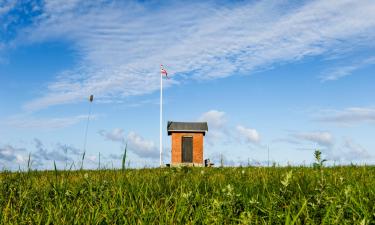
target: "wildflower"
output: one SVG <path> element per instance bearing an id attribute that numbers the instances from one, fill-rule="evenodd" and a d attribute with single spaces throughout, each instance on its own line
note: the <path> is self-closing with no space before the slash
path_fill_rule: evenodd
<path id="1" fill-rule="evenodd" d="M 73 193 L 69 190 L 68 189 L 65 193 L 66 196 L 71 196 L 72 194 Z"/>
<path id="2" fill-rule="evenodd" d="M 222 188 L 222 192 L 226 192 L 224 193 L 228 196 L 232 196 L 233 195 L 233 191 L 234 189 L 229 183 L 223 190 Z"/>
<path id="3" fill-rule="evenodd" d="M 350 196 L 351 190 L 351 186 L 349 185 L 346 187 L 345 188 L 344 192 L 346 197 Z"/>
<path id="4" fill-rule="evenodd" d="M 182 193 L 182 197 L 187 199 L 191 196 L 192 192 L 190 191 L 187 193 Z"/>
<path id="5" fill-rule="evenodd" d="M 84 176 L 85 179 L 88 179 L 88 173 L 85 173 Z"/>
<path id="6" fill-rule="evenodd" d="M 258 204 L 259 203 L 253 196 L 250 200 L 250 204 Z"/>

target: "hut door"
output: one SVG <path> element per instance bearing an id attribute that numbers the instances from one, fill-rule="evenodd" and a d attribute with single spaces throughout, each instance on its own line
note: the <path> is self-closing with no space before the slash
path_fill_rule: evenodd
<path id="1" fill-rule="evenodd" d="M 193 137 L 182 137 L 182 162 L 185 163 L 192 163 L 193 161 Z"/>

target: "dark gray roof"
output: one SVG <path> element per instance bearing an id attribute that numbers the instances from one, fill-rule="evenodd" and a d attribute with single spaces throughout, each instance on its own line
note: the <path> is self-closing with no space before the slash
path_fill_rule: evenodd
<path id="1" fill-rule="evenodd" d="M 173 132 L 193 132 L 204 133 L 208 131 L 208 127 L 207 122 L 180 122 L 168 121 L 167 129 L 168 131 L 168 135 L 169 135 Z"/>

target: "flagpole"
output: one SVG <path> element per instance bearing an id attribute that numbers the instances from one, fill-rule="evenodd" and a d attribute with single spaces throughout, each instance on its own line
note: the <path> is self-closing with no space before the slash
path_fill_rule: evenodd
<path id="1" fill-rule="evenodd" d="M 162 139 L 162 118 L 163 108 L 162 110 L 163 104 L 163 79 L 162 72 L 160 72 L 160 141 L 159 139 L 160 147 L 160 167 L 162 167 L 162 150 L 163 146 Z"/>

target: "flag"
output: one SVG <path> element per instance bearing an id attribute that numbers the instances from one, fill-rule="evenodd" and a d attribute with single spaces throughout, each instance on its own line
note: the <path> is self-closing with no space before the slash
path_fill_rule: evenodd
<path id="1" fill-rule="evenodd" d="M 161 75 L 164 75 L 169 79 L 167 71 L 164 69 L 163 65 L 161 65 L 160 68 Z"/>

